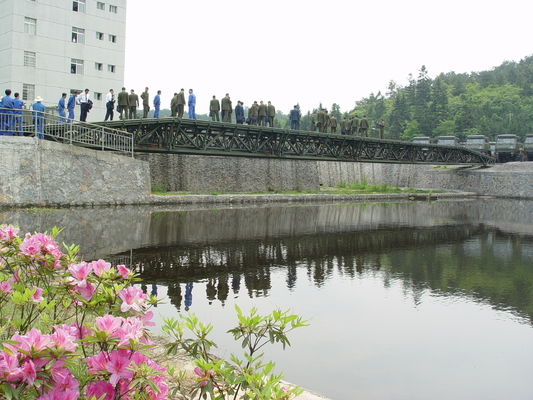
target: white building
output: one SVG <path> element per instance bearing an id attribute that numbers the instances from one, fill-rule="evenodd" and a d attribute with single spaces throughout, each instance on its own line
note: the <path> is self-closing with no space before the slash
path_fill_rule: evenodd
<path id="1" fill-rule="evenodd" d="M 14 93 L 19 92 L 28 109 L 37 95 L 44 98 L 43 104 L 48 107 L 56 107 L 63 91 L 68 94 L 88 88 L 94 104 L 86 121 L 102 121 L 105 115 L 105 98 L 111 87 L 117 95 L 124 83 L 126 15 L 126 0 L 0 0 L 0 95 L 8 88 Z M 77 106 L 75 112 L 75 118 L 79 119 L 81 107 Z"/>

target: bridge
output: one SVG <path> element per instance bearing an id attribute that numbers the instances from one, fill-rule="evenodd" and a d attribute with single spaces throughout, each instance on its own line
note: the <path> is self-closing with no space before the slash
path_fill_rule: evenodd
<path id="1" fill-rule="evenodd" d="M 100 122 L 98 125 L 130 133 L 134 138 L 135 151 L 227 156 L 268 157 L 295 159 L 364 162 L 436 164 L 477 165 L 489 166 L 495 163 L 494 158 L 469 149 L 458 146 L 428 145 L 403 141 L 285 129 L 259 126 L 165 117 L 157 119 L 140 119 Z"/>
<path id="2" fill-rule="evenodd" d="M 139 119 L 99 122 L 89 124 L 50 114 L 23 110 L 21 127 L 7 125 L 6 120 L 14 121 L 15 116 L 2 115 L 0 133 L 18 135 L 21 131 L 26 137 L 42 132 L 46 138 L 60 142 L 74 144 L 101 150 L 121 151 L 132 155 L 136 152 L 150 152 L 207 155 L 334 161 L 386 163 L 475 165 L 488 166 L 496 163 L 494 158 L 460 146 L 451 146 L 432 144 L 423 144 L 404 141 L 266 127 L 258 126 L 177 118 Z"/>

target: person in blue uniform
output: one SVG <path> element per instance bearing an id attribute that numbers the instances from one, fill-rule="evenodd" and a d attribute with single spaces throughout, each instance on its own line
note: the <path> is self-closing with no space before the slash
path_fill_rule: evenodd
<path id="1" fill-rule="evenodd" d="M 300 116 L 300 111 L 297 107 L 297 105 L 296 104 L 290 112 L 289 120 L 290 118 L 291 129 L 296 130 L 297 130 L 299 126 Z"/>
<path id="2" fill-rule="evenodd" d="M 3 110 L 2 110 L 0 115 L 1 125 L 0 130 L 2 135 L 7 135 L 11 136 L 13 133 L 13 106 L 14 108 L 13 100 L 14 100 L 11 96 L 11 90 L 6 88 L 5 92 L 5 96 L 1 100 Z"/>
<path id="3" fill-rule="evenodd" d="M 19 136 L 23 136 L 24 135 L 23 131 L 23 127 L 22 120 L 23 111 L 22 111 L 24 103 L 23 102 L 20 98 L 20 94 L 19 93 L 15 93 L 13 103 L 14 103 L 13 118 L 13 131 L 18 130 L 19 134 Z"/>
<path id="4" fill-rule="evenodd" d="M 243 103 L 242 101 L 238 101 L 235 110 L 236 123 L 239 124 L 243 124 L 245 120 L 244 112 Z"/>
<path id="5" fill-rule="evenodd" d="M 160 95 L 161 97 L 161 90 L 158 90 L 156 95 L 153 100 L 154 110 L 154 118 L 158 118 L 159 117 L 161 101 Z"/>
<path id="6" fill-rule="evenodd" d="M 66 106 L 66 101 L 67 93 L 62 93 L 62 97 L 59 99 L 58 104 L 58 114 L 60 118 L 58 119 L 58 123 L 60 124 L 65 122 L 64 116 L 65 118 L 66 116 L 66 112 L 65 114 Z"/>
<path id="7" fill-rule="evenodd" d="M 193 94 L 193 89 L 189 89 L 189 93 L 188 104 L 189 107 L 188 112 L 189 119 L 196 119 L 195 107 L 196 103 L 196 97 L 194 93 Z"/>
<path id="8" fill-rule="evenodd" d="M 76 100 L 78 93 L 79 92 L 75 92 L 70 95 L 67 105 L 68 115 L 69 120 L 67 120 L 67 123 L 71 123 L 74 118 L 75 118 L 74 113 L 75 106 L 76 104 Z"/>
<path id="9" fill-rule="evenodd" d="M 32 113 L 35 129 L 36 137 L 40 139 L 44 139 L 44 117 L 45 107 L 42 103 L 43 99 L 39 96 L 36 97 L 35 102 L 32 106 L 34 112 Z"/>

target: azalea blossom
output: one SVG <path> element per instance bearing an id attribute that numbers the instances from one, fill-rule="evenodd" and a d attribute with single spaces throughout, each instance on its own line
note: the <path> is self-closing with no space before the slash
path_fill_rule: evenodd
<path id="1" fill-rule="evenodd" d="M 79 390 L 70 389 L 62 390 L 58 388 L 54 388 L 47 394 L 42 395 L 37 398 L 37 400 L 77 400 L 80 395 Z"/>
<path id="2" fill-rule="evenodd" d="M 31 354 L 39 352 L 47 348 L 50 344 L 51 340 L 49 335 L 42 334 L 39 330 L 35 329 L 31 329 L 26 335 L 14 335 L 11 340 L 19 342 L 13 346 Z"/>
<path id="3" fill-rule="evenodd" d="M 130 286 L 124 289 L 123 289 L 118 292 L 118 296 L 123 300 L 123 302 L 120 309 L 123 313 L 131 309 L 140 312 L 141 310 L 141 306 L 144 307 L 145 305 L 146 294 L 144 294 L 140 288 Z"/>
<path id="4" fill-rule="evenodd" d="M 130 368 L 130 361 L 128 357 L 121 356 L 118 351 L 114 351 L 109 354 L 109 360 L 106 365 L 106 370 L 111 373 L 109 380 L 110 384 L 116 385 L 121 378 L 129 380 L 133 377 L 133 372 Z"/>
<path id="5" fill-rule="evenodd" d="M 98 329 L 109 334 L 116 333 L 117 329 L 121 327 L 123 320 L 121 317 L 115 317 L 109 314 L 107 314 L 102 317 L 98 317 L 95 319 L 95 323 Z"/>
<path id="6" fill-rule="evenodd" d="M 91 382 L 86 388 L 85 394 L 89 400 L 97 400 L 101 398 L 101 396 L 105 394 L 105 396 L 102 400 L 114 400 L 114 387 L 110 383 L 101 381 Z"/>
<path id="7" fill-rule="evenodd" d="M 0 282 L 0 292 L 7 293 L 13 292 L 12 291 L 12 287 L 11 283 L 10 283 L 6 281 L 2 281 L 4 282 Z"/>
<path id="8" fill-rule="evenodd" d="M 123 279 L 127 279 L 130 276 L 131 272 L 125 265 L 117 265 L 117 267 L 116 267 L 119 274 Z"/>
<path id="9" fill-rule="evenodd" d="M 31 300 L 33 303 L 37 303 L 37 304 L 43 301 L 44 299 L 42 295 L 44 291 L 42 288 L 34 287 L 32 288 L 33 292 L 31 296 Z"/>
<path id="10" fill-rule="evenodd" d="M 111 263 L 105 261 L 101 259 L 97 260 L 90 263 L 92 269 L 97 276 L 102 276 L 104 272 L 108 272 L 111 267 Z"/>
<path id="11" fill-rule="evenodd" d="M 3 225 L 1 226 L 0 227 L 0 240 L 2 240 L 8 242 L 12 239 L 16 237 L 19 231 L 19 228 L 15 227 L 12 225 Z"/>
<path id="12" fill-rule="evenodd" d="M 202 371 L 199 367 L 195 367 L 194 371 L 199 377 L 201 377 L 196 380 L 200 382 L 200 386 L 205 386 L 208 382 L 215 374 L 213 368 L 208 371 Z"/>
<path id="13" fill-rule="evenodd" d="M 92 265 L 84 262 L 82 262 L 78 264 L 73 263 L 68 267 L 68 271 L 77 282 L 83 282 L 91 271 L 92 269 Z"/>

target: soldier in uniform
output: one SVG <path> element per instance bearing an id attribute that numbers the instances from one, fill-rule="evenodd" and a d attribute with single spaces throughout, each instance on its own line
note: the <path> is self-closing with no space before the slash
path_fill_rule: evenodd
<path id="1" fill-rule="evenodd" d="M 133 89 L 131 89 L 128 97 L 129 103 L 129 110 L 130 116 L 129 114 L 130 119 L 136 119 L 137 117 L 137 108 L 139 105 L 139 97 L 136 93 L 135 94 Z"/>
<path id="2" fill-rule="evenodd" d="M 311 117 L 311 124 L 310 129 L 311 131 L 315 131 L 316 129 L 316 113 L 313 113 Z"/>
<path id="3" fill-rule="evenodd" d="M 149 92 L 148 94 L 149 89 L 150 88 L 146 87 L 144 92 L 141 94 L 141 98 L 143 101 L 143 118 L 147 118 L 149 110 L 150 110 L 149 103 Z"/>
<path id="4" fill-rule="evenodd" d="M 357 135 L 359 134 L 360 122 L 358 115 L 355 115 L 355 116 L 352 123 L 351 130 L 353 135 Z"/>
<path id="5" fill-rule="evenodd" d="M 250 108 L 249 109 L 248 113 L 248 117 L 250 121 L 250 125 L 258 125 L 258 106 L 257 101 L 254 101 L 254 102 Z"/>
<path id="6" fill-rule="evenodd" d="M 119 118 L 122 119 L 128 119 L 129 113 L 129 99 L 128 94 L 125 87 L 122 87 L 122 91 L 118 94 L 117 99 L 119 110 L 120 115 Z"/>
<path id="7" fill-rule="evenodd" d="M 326 119 L 325 114 L 325 110 L 323 109 L 321 109 L 318 115 L 317 121 L 318 123 L 318 130 L 319 132 L 323 132 L 325 127 Z"/>
<path id="8" fill-rule="evenodd" d="M 325 114 L 325 122 L 323 130 L 323 133 L 327 133 L 329 129 L 330 123 L 330 117 L 328 112 L 326 109 Z"/>
<path id="9" fill-rule="evenodd" d="M 336 133 L 337 125 L 337 120 L 335 116 L 333 115 L 331 115 L 330 118 L 330 125 L 331 133 L 335 134 Z"/>
<path id="10" fill-rule="evenodd" d="M 347 126 L 348 120 L 347 122 L 347 117 L 344 117 L 342 121 L 341 122 L 341 134 L 346 135 L 347 133 Z"/>
<path id="11" fill-rule="evenodd" d="M 267 115 L 269 118 L 269 125 L 270 127 L 274 127 L 274 121 L 276 113 L 275 107 L 271 104 L 271 101 L 268 101 L 267 111 Z"/>
<path id="12" fill-rule="evenodd" d="M 171 100 L 170 106 L 171 112 L 171 117 L 176 117 L 178 109 L 178 93 L 174 93 L 174 95 L 172 99 Z"/>
<path id="13" fill-rule="evenodd" d="M 266 121 L 265 121 L 267 114 L 267 106 L 262 102 L 264 101 L 260 101 L 260 104 L 258 108 L 259 125 L 261 126 L 265 126 L 266 125 Z"/>
<path id="14" fill-rule="evenodd" d="M 364 115 L 360 122 L 360 124 L 361 136 L 368 137 L 368 133 L 369 125 L 366 115 L 365 117 Z"/>
<path id="15" fill-rule="evenodd" d="M 212 119 L 212 121 L 220 121 L 219 113 L 220 109 L 220 103 L 218 99 L 217 100 L 215 95 L 213 95 L 213 97 L 211 101 L 210 102 L 210 115 Z"/>
<path id="16" fill-rule="evenodd" d="M 379 130 L 380 139 L 384 139 L 384 135 L 385 121 L 382 119 L 378 122 Z"/>
<path id="17" fill-rule="evenodd" d="M 180 118 L 182 118 L 184 113 L 184 108 L 186 104 L 184 92 L 184 91 L 183 87 L 178 94 L 177 97 L 177 116 Z"/>
<path id="18" fill-rule="evenodd" d="M 232 104 L 231 100 L 230 99 L 229 93 L 226 93 L 225 97 L 223 98 L 221 102 L 222 110 L 222 118 L 223 122 L 231 122 Z"/>

